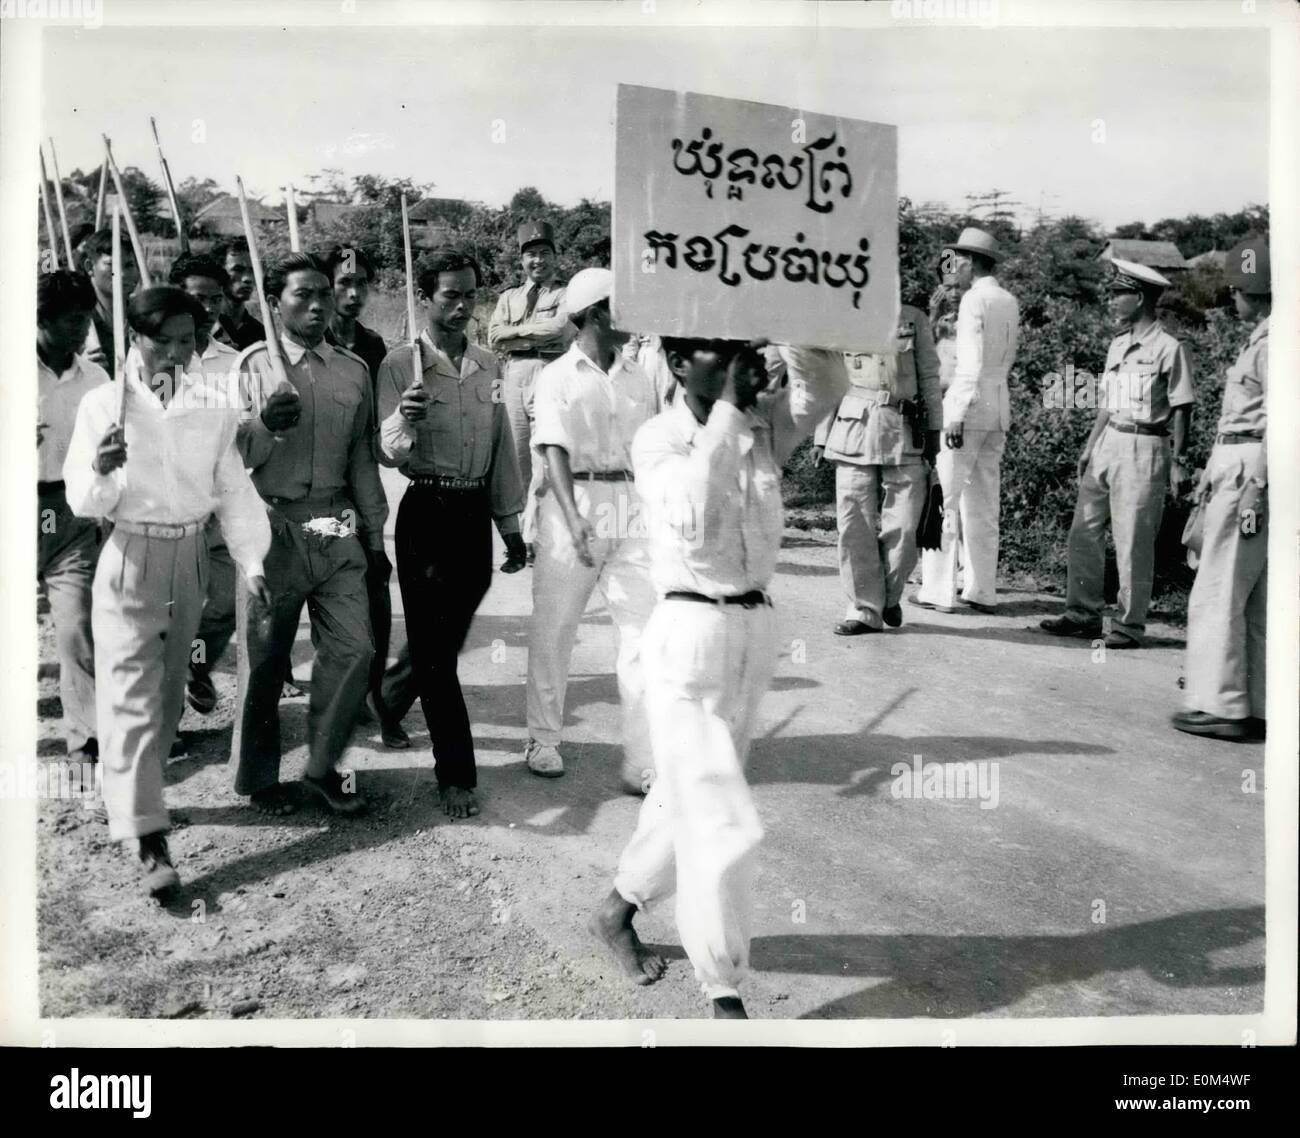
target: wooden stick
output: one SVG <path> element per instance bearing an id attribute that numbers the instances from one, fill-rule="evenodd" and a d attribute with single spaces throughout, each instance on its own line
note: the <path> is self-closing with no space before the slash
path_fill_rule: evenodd
<path id="1" fill-rule="evenodd" d="M 106 156 L 121 210 L 130 239 L 142 287 L 147 288 L 152 287 L 152 280 L 146 264 L 143 245 L 135 224 L 119 169 L 112 154 L 110 141 L 105 134 Z"/>
<path id="2" fill-rule="evenodd" d="M 75 270 L 74 257 L 61 182 L 54 141 L 50 136 L 49 141 L 53 174 L 53 180 L 61 229 L 69 268 Z"/>
<path id="3" fill-rule="evenodd" d="M 412 352 L 413 375 L 415 383 L 422 383 L 422 369 L 419 345 L 419 331 L 416 314 L 415 285 L 413 274 L 412 246 L 410 236 L 408 207 L 405 193 L 401 193 L 401 202 L 406 284 L 408 336 Z"/>
<path id="4" fill-rule="evenodd" d="M 177 235 L 182 254 L 188 254 L 190 250 L 189 242 L 180 210 L 170 169 L 162 149 L 157 131 L 155 119 L 151 116 L 150 121 L 152 131 L 161 165 L 165 186 L 176 227 Z"/>
<path id="5" fill-rule="evenodd" d="M 127 386 L 124 305 L 121 253 L 121 214 L 120 203 L 115 203 L 112 219 L 112 321 L 114 340 L 114 367 L 115 377 L 119 385 L 118 426 L 124 428 L 126 412 Z"/>
<path id="6" fill-rule="evenodd" d="M 301 251 L 301 247 L 294 189 L 292 183 L 288 183 L 285 188 L 287 214 L 289 231 L 290 247 L 291 251 L 296 253 Z"/>
<path id="7" fill-rule="evenodd" d="M 101 163 L 101 171 L 98 189 L 95 217 L 95 230 L 99 231 L 103 227 L 106 208 L 106 201 L 108 177 L 108 165 L 106 154 Z"/>
<path id="8" fill-rule="evenodd" d="M 52 211 L 50 202 L 43 147 L 40 152 L 40 171 L 41 175 L 40 190 L 45 223 L 52 261 L 54 269 L 58 269 L 60 265 L 58 250 L 58 239 L 54 228 Z"/>
<path id="9" fill-rule="evenodd" d="M 237 174 L 235 179 L 242 221 L 249 250 L 250 261 L 253 272 L 260 310 L 266 334 L 266 342 L 272 369 L 280 386 L 296 391 L 288 381 L 280 343 L 265 292 L 262 267 L 258 251 L 255 232 L 252 225 L 242 180 Z"/>

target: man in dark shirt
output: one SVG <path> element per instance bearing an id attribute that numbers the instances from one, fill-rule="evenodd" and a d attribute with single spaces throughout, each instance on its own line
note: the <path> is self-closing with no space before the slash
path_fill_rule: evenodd
<path id="1" fill-rule="evenodd" d="M 246 303 L 252 297 L 255 284 L 247 242 L 240 237 L 219 243 L 212 251 L 212 255 L 224 269 L 229 279 L 225 310 L 220 318 L 217 338 L 241 351 L 265 339 L 263 324 L 247 310 Z"/>
<path id="2" fill-rule="evenodd" d="M 336 245 L 319 257 L 332 281 L 334 292 L 334 313 L 325 337 L 330 344 L 345 348 L 361 358 L 367 364 L 373 385 L 388 350 L 383 338 L 360 322 L 373 278 L 373 265 L 363 250 L 350 246 Z M 368 571 L 366 581 L 375 654 L 371 669 L 369 691 L 370 717 L 378 720 L 385 745 L 397 749 L 408 748 L 411 742 L 399 723 L 416 698 L 408 648 L 404 643 L 393 666 L 388 673 L 389 695 L 396 705 L 396 712 L 388 714 L 381 689 L 390 645 L 392 612 L 390 586 L 391 568 L 385 572 Z"/>
<path id="3" fill-rule="evenodd" d="M 83 271 L 90 280 L 96 294 L 96 305 L 92 315 L 92 325 L 83 352 L 86 358 L 104 368 L 110 377 L 114 377 L 115 361 L 112 315 L 112 229 L 106 227 L 97 231 L 85 240 L 81 253 Z M 139 285 L 139 275 L 129 243 L 122 241 L 120 262 L 122 267 L 124 299 L 129 298 Z"/>

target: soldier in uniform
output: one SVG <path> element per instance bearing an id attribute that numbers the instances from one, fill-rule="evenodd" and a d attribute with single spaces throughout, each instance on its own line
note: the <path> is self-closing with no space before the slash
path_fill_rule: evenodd
<path id="1" fill-rule="evenodd" d="M 901 600 L 906 581 L 917 561 L 916 529 L 927 491 L 928 465 L 938 453 L 942 403 L 939 381 L 939 362 L 927 318 L 920 310 L 906 305 L 901 308 L 896 352 L 887 354 L 847 354 L 846 359 L 850 388 L 835 411 L 820 424 L 814 437 L 815 457 L 835 463 L 841 582 L 848 600 L 847 614 L 834 630 L 837 635 L 851 636 L 880 631 L 883 625 L 898 627 L 902 622 Z"/>
<path id="2" fill-rule="evenodd" d="M 321 261 L 309 254 L 293 253 L 269 268 L 265 283 L 267 298 L 284 326 L 281 342 L 287 386 L 279 385 L 265 343 L 252 346 L 240 356 L 240 373 L 250 399 L 240 425 L 239 446 L 270 519 L 271 547 L 266 559 L 267 577 L 274 599 L 269 609 L 252 605 L 242 580 L 238 594 L 239 694 L 232 749 L 236 793 L 249 795 L 256 810 L 272 815 L 290 814 L 297 804 L 279 780 L 281 745 L 278 706 L 304 602 L 309 608 L 314 653 L 308 714 L 309 757 L 304 782 L 333 812 L 351 814 L 363 808 L 363 799 L 337 769 L 366 691 L 373 652 L 365 580 L 367 572 L 382 573 L 388 561 L 382 539 L 387 507 L 375 457 L 371 377 L 362 358 L 324 339 L 333 306 L 333 284 Z"/>
<path id="3" fill-rule="evenodd" d="M 1105 527 L 1111 522 L 1119 575 L 1118 613 L 1104 642 L 1111 649 L 1140 648 L 1153 583 L 1155 544 L 1164 508 L 1166 488 L 1176 497 L 1186 489 L 1185 453 L 1194 394 L 1188 351 L 1156 318 L 1156 299 L 1171 283 L 1155 270 L 1137 263 L 1115 259 L 1110 304 L 1118 325 L 1124 329 L 1111 343 L 1107 356 L 1096 419 L 1078 464 L 1080 487 L 1070 534 L 1066 610 L 1062 616 L 1042 620 L 1040 627 L 1053 636 L 1101 637 L 1102 625 Z M 1167 437 L 1172 426 L 1172 453 Z"/>
<path id="4" fill-rule="evenodd" d="M 544 366 L 564 354 L 574 334 L 563 308 L 565 285 L 561 282 L 552 225 L 544 221 L 528 221 L 519 227 L 517 237 L 525 283 L 502 293 L 490 319 L 488 331 L 489 346 L 503 357 L 501 396 L 505 404 L 515 449 L 518 470 L 527 494 L 528 507 L 523 522 L 523 538 L 531 548 L 535 497 L 543 472 L 538 470 L 534 479 L 531 449 L 534 389 L 537 377 Z"/>
<path id="5" fill-rule="evenodd" d="M 1228 254 L 1225 270 L 1239 316 L 1255 325 L 1247 343 L 1227 375 L 1215 442 L 1196 493 L 1204 508 L 1204 529 L 1199 564 L 1189 603 L 1187 627 L 1185 709 L 1173 715 L 1173 726 L 1182 732 L 1228 739 L 1263 738 L 1265 731 L 1266 599 L 1267 587 L 1267 503 L 1266 404 L 1271 283 L 1268 243 L 1263 238 L 1246 241 Z"/>

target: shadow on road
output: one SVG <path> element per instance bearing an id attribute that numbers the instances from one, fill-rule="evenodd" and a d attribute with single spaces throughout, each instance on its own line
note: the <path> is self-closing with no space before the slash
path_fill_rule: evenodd
<path id="1" fill-rule="evenodd" d="M 1138 970 L 1161 985 L 1176 988 L 1238 987 L 1262 983 L 1264 966 L 1217 967 L 1210 958 L 1215 952 L 1240 946 L 1264 936 L 1264 909 L 1252 907 L 1199 911 L 1076 935 L 1004 936 L 856 935 L 786 935 L 755 938 L 751 946 L 751 966 L 756 971 L 844 977 L 879 977 L 882 982 L 817 1007 L 799 1018 L 963 1018 L 1014 1005 L 1036 988 Z"/>

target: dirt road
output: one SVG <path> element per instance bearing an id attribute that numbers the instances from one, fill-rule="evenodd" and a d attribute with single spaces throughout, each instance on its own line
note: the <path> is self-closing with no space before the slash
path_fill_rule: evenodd
<path id="1" fill-rule="evenodd" d="M 1263 996 L 1263 747 L 1196 740 L 1168 729 L 1182 658 L 1180 633 L 1157 625 L 1147 651 L 1098 655 L 1088 643 L 1055 641 L 1035 631 L 1040 617 L 1061 607 L 1053 598 L 1004 593 L 997 617 L 941 615 L 906 607 L 902 630 L 845 641 L 829 634 L 841 610 L 832 544 L 791 531 L 772 590 L 785 628 L 782 655 L 749 771 L 766 832 L 757 884 L 758 920 L 746 1001 L 762 1017 L 1100 1016 L 1259 1011 Z M 168 765 L 168 796 L 184 896 L 168 910 L 141 897 L 133 864 L 108 844 L 104 822 L 77 802 L 40 803 L 41 1010 L 44 1016 L 571 1018 L 692 1017 L 708 1012 L 666 912 L 643 919 L 643 936 L 672 957 L 668 978 L 648 990 L 626 987 L 584 931 L 587 912 L 605 892 L 640 802 L 619 792 L 612 626 L 602 608 L 589 611 L 579 634 L 569 695 L 565 777 L 536 779 L 521 762 L 530 571 L 496 576 L 460 666 L 479 749 L 482 816 L 454 823 L 438 812 L 426 734 L 418 706 L 407 720 L 414 749 L 390 753 L 363 727 L 349 758 L 374 806 L 361 820 L 335 821 L 309 808 L 280 823 L 257 817 L 232 793 L 226 769 L 234 679 L 232 658 L 216 674 L 222 702 L 209 718 L 185 713 L 191 758 Z M 42 753 L 59 755 L 56 673 L 48 662 L 41 670 Z M 302 770 L 305 699 L 283 703 L 289 777 Z M 303 676 L 311 653 L 304 623 L 295 658 Z"/>

